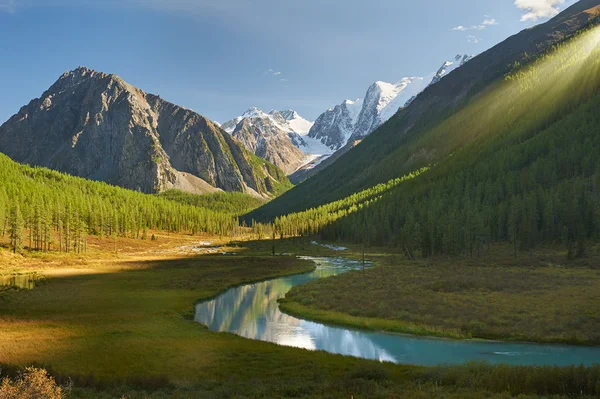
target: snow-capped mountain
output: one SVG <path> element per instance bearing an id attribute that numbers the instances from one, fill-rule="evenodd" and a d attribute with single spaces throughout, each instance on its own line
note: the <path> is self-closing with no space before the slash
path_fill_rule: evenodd
<path id="1" fill-rule="evenodd" d="M 325 112 L 317 119 L 308 136 L 319 141 L 334 151 L 344 146 L 351 140 L 361 139 L 376 129 L 392 116 L 412 98 L 425 88 L 425 80 L 421 78 L 404 78 L 395 84 L 379 81 L 369 87 L 363 100 L 359 99 L 355 101 L 346 100 L 341 104 Z"/>
<path id="2" fill-rule="evenodd" d="M 379 81 L 370 86 L 363 100 L 351 101 L 347 100 L 340 105 L 328 110 L 318 117 L 308 136 L 319 141 L 333 151 L 337 151 L 351 141 L 360 140 L 375 130 L 393 116 L 400 109 L 409 105 L 428 85 L 429 78 L 415 77 L 406 77 L 395 84 Z M 451 61 L 446 61 L 433 77 L 429 85 L 436 83 L 449 73 L 468 62 L 473 57 L 469 55 L 458 55 Z"/>
<path id="3" fill-rule="evenodd" d="M 390 118 L 412 98 L 422 91 L 425 87 L 424 78 L 410 78 L 406 77 L 397 83 L 393 84 L 379 81 L 370 86 L 363 102 L 362 110 L 354 127 L 351 139 L 362 139 L 380 126 Z"/>
<path id="4" fill-rule="evenodd" d="M 285 110 L 283 111 L 271 111 L 271 114 L 279 113 L 287 122 L 287 124 L 292 131 L 301 135 L 307 134 L 310 130 L 314 123 L 307 120 L 299 115 L 296 111 L 290 110 Z"/>
<path id="5" fill-rule="evenodd" d="M 457 54 L 453 61 L 446 61 L 440 68 L 433 78 L 430 84 L 434 84 L 440 81 L 443 77 L 447 75 L 454 70 L 460 67 L 473 58 L 473 56 L 465 54 L 466 55 Z"/>
<path id="6" fill-rule="evenodd" d="M 314 123 L 309 121 L 302 117 L 295 110 L 285 110 L 283 111 L 271 110 L 268 114 L 256 107 L 251 107 L 242 115 L 224 123 L 220 126 L 229 133 L 233 133 L 237 125 L 244 119 L 253 119 L 257 118 L 264 119 L 270 119 L 273 124 L 284 131 L 297 133 L 303 135 L 307 134 Z"/>
<path id="7" fill-rule="evenodd" d="M 427 78 L 419 77 L 406 77 L 395 83 L 377 81 L 369 87 L 363 99 L 347 100 L 321 114 L 314 123 L 303 118 L 292 110 L 279 111 L 273 110 L 267 113 L 255 107 L 250 108 L 242 115 L 224 123 L 221 127 L 244 144 L 250 150 L 259 156 L 270 161 L 290 174 L 301 168 L 298 173 L 311 170 L 334 153 L 347 145 L 360 141 L 388 120 L 402 108 L 406 107 L 427 87 L 438 82 L 444 77 L 473 58 L 469 55 L 458 55 L 451 61 L 445 61 L 436 74 L 429 74 Z"/>
<path id="8" fill-rule="evenodd" d="M 328 150 L 306 137 L 313 123 L 300 116 L 296 111 L 290 110 L 279 111 L 273 110 L 267 113 L 255 107 L 251 107 L 243 114 L 223 124 L 222 128 L 230 134 L 256 155 L 273 163 L 281 168 L 288 174 L 292 173 Z"/>
<path id="9" fill-rule="evenodd" d="M 318 117 L 308 134 L 308 137 L 319 142 L 328 148 L 330 152 L 335 151 L 345 145 L 352 135 L 363 105 L 363 101 L 359 99 L 355 101 L 346 100 L 341 104 L 329 109 Z"/>

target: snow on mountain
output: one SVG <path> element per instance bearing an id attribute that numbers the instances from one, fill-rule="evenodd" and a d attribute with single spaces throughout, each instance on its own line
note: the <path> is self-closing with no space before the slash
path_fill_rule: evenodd
<path id="1" fill-rule="evenodd" d="M 281 168 L 289 174 L 326 153 L 332 152 L 328 148 L 306 136 L 314 123 L 300 116 L 296 111 L 290 110 L 279 111 L 273 110 L 267 113 L 256 107 L 251 107 L 241 115 L 223 124 L 222 128 L 229 133 L 257 155 L 270 161 Z"/>
<path id="2" fill-rule="evenodd" d="M 243 117 L 237 117 L 233 119 L 222 124 L 221 127 L 223 129 L 228 133 L 231 134 L 235 129 L 237 125 L 241 122 L 242 118 Z"/>
<path id="3" fill-rule="evenodd" d="M 417 77 L 406 77 L 396 83 L 390 83 L 378 81 L 370 86 L 363 100 L 351 101 L 347 100 L 340 105 L 328 110 L 317 119 L 308 136 L 318 140 L 333 151 L 340 149 L 352 140 L 364 138 L 388 120 L 402 108 L 409 106 L 414 99 L 426 88 L 431 75 L 427 78 Z M 433 77 L 429 85 L 436 83 L 449 73 L 468 62 L 473 57 L 469 55 L 458 55 L 451 61 L 446 61 Z"/>
<path id="4" fill-rule="evenodd" d="M 270 160 L 287 171 L 299 164 L 304 168 L 314 167 L 350 142 L 364 138 L 388 120 L 402 108 L 406 107 L 429 85 L 437 83 L 444 77 L 473 58 L 469 55 L 457 55 L 453 60 L 445 62 L 436 74 L 430 74 L 427 78 L 417 77 L 406 77 L 395 83 L 377 81 L 369 87 L 363 99 L 347 100 L 321 114 L 314 123 L 307 120 L 293 110 L 273 111 L 266 113 L 255 107 L 251 107 L 242 115 L 223 124 L 222 128 L 244 143 L 248 147 L 254 147 L 260 143 L 262 157 L 269 153 L 266 159 Z M 292 147 L 299 149 L 305 156 L 301 163 L 297 160 L 298 155 Z M 294 158 L 290 163 L 283 159 L 290 156 Z M 256 148 L 248 148 L 258 154 Z"/>
<path id="5" fill-rule="evenodd" d="M 273 124 L 283 131 L 296 133 L 303 135 L 307 134 L 313 124 L 313 123 L 300 116 L 296 111 L 290 110 L 281 111 L 273 110 L 268 113 L 265 112 L 256 107 L 251 107 L 240 116 L 226 122 L 221 127 L 229 133 L 232 133 L 240 122 L 245 119 L 269 119 L 272 124 Z"/>
<path id="6" fill-rule="evenodd" d="M 307 135 L 314 123 L 315 122 L 311 122 L 300 116 L 296 111 L 290 110 L 285 110 L 283 111 L 279 111 L 280 114 L 287 122 L 292 131 L 301 135 Z M 270 112 L 276 112 L 275 110 Z"/>
<path id="7" fill-rule="evenodd" d="M 419 93 L 426 87 L 424 78 L 414 77 L 406 77 L 394 84 L 379 81 L 370 86 L 366 94 L 363 106 L 353 131 L 352 138 L 357 139 L 363 138 L 379 127 L 390 118 L 413 97 Z"/>
<path id="8" fill-rule="evenodd" d="M 451 72 L 463 65 L 474 57 L 466 54 L 465 55 L 457 54 L 453 61 L 446 61 L 441 67 L 433 78 L 430 84 L 434 84 L 440 81 L 443 77 L 447 75 Z"/>
<path id="9" fill-rule="evenodd" d="M 321 115 L 317 119 L 308 134 L 308 138 L 312 139 L 317 142 L 326 147 L 330 153 L 339 149 L 345 145 L 353 134 L 354 128 L 363 107 L 363 101 L 359 99 L 355 101 L 346 100 L 341 104 L 327 111 Z"/>

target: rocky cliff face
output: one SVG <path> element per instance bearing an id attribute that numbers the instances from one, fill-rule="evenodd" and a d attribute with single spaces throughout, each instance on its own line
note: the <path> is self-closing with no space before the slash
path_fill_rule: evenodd
<path id="1" fill-rule="evenodd" d="M 289 134 L 271 123 L 269 118 L 245 118 L 236 127 L 231 135 L 256 155 L 278 166 L 288 175 L 296 171 L 303 163 L 306 155 L 294 145 Z"/>
<path id="2" fill-rule="evenodd" d="M 291 110 L 280 111 L 272 110 L 268 114 L 255 107 L 251 107 L 242 115 L 227 122 L 222 125 L 224 129 L 245 146 L 249 151 L 281 168 L 288 176 L 311 160 L 311 155 L 310 139 L 304 139 L 313 124 Z"/>
<path id="3" fill-rule="evenodd" d="M 0 127 L 0 150 L 18 162 L 47 167 L 75 175 L 149 193 L 159 192 L 172 188 L 198 193 L 221 190 L 240 191 L 267 197 L 289 184 L 281 171 L 245 150 L 241 144 L 232 138 L 213 122 L 194 112 L 164 101 L 160 97 L 146 93 L 124 82 L 121 78 L 82 67 L 62 75 L 55 84 L 38 99 L 34 99 Z"/>
<path id="4" fill-rule="evenodd" d="M 341 104 L 333 108 L 326 111 L 318 117 L 310 131 L 308 137 L 318 140 L 332 150 L 336 151 L 345 145 L 353 133 L 355 124 L 361 111 L 363 103 L 361 100 L 354 101 L 346 100 Z"/>

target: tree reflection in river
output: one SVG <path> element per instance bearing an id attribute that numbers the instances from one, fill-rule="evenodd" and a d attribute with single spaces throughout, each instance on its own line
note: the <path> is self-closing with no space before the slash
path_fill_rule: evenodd
<path id="1" fill-rule="evenodd" d="M 215 299 L 197 304 L 195 319 L 214 331 L 227 331 L 247 338 L 276 343 L 281 345 L 321 351 L 383 361 L 424 365 L 455 364 L 470 361 L 486 361 L 492 363 L 539 365 L 593 365 L 600 359 L 600 347 L 591 347 L 560 345 L 543 345 L 511 342 L 459 341 L 406 336 L 328 326 L 299 319 L 282 313 L 279 309 L 277 300 L 283 297 L 294 286 L 318 279 L 361 268 L 363 263 L 341 258 L 313 258 L 318 268 L 312 273 L 280 278 L 230 289 Z"/>
<path id="2" fill-rule="evenodd" d="M 362 267 L 362 263 L 343 259 L 313 259 L 319 267 L 312 273 L 281 278 L 231 289 L 213 300 L 198 304 L 196 308 L 196 321 L 206 325 L 213 331 L 228 331 L 247 338 L 277 343 L 283 345 L 313 350 L 322 349 L 329 352 L 389 361 L 394 361 L 395 359 L 360 333 L 341 328 L 327 327 L 321 324 L 305 321 L 282 313 L 279 309 L 277 300 L 283 297 L 293 286 Z"/>

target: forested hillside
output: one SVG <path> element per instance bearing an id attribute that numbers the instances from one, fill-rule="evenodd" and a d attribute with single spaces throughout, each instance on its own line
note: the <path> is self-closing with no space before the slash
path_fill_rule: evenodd
<path id="1" fill-rule="evenodd" d="M 319 231 L 324 238 L 397 246 L 428 256 L 433 255 L 481 252 L 492 242 L 512 242 L 517 250 L 531 250 L 541 244 L 561 243 L 568 248 L 570 256 L 584 256 L 587 240 L 600 235 L 600 167 L 597 160 L 600 149 L 600 28 L 594 27 L 554 46 L 550 51 L 532 59 L 525 65 L 515 64 L 503 79 L 481 94 L 467 106 L 398 151 L 416 154 L 431 154 L 447 151 L 451 155 L 438 162 L 427 172 L 413 179 L 407 179 L 386 192 L 379 200 L 341 217 L 322 217 L 323 222 L 317 227 L 304 228 L 303 218 L 328 210 L 324 206 L 313 211 L 280 217 L 274 224 L 287 231 L 299 225 L 301 233 Z M 399 157 L 399 165 L 390 160 L 389 167 L 400 169 L 406 162 Z"/>
<path id="2" fill-rule="evenodd" d="M 260 200 L 241 193 L 226 193 L 208 194 L 202 197 L 173 191 L 158 195 L 149 195 L 79 178 L 42 168 L 34 168 L 19 164 L 0 153 L 0 237 L 9 235 L 12 249 L 17 251 L 30 241 L 32 249 L 54 249 L 79 252 L 85 249 L 85 235 L 123 236 L 145 238 L 146 230 L 151 229 L 175 232 L 205 232 L 224 235 L 232 232 L 238 226 L 236 216 L 259 205 Z"/>
<path id="3" fill-rule="evenodd" d="M 248 218 L 264 221 L 274 220 L 277 216 L 302 211 L 344 198 L 354 193 L 403 175 L 429 164 L 439 162 L 477 138 L 487 135 L 500 134 L 503 130 L 502 120 L 490 120 L 489 115 L 510 111 L 498 109 L 496 102 L 500 96 L 489 96 L 504 82 L 504 76 L 519 64 L 524 65 L 529 63 L 539 55 L 559 44 L 582 29 L 598 23 L 599 4 L 598 0 L 581 0 L 551 20 L 513 36 L 476 57 L 425 90 L 407 107 L 324 170 L 275 200 L 253 212 Z M 539 107 L 535 114 L 515 103 L 516 109 L 507 117 L 528 119 L 530 131 L 542 129 L 555 118 L 554 110 Z M 458 120 L 457 114 L 467 118 L 466 109 L 482 113 L 473 120 Z M 556 100 L 563 104 L 577 100 L 559 97 L 564 94 L 555 90 Z M 518 92 L 506 91 L 505 96 L 517 96 Z M 557 83 L 562 87 L 571 80 Z M 482 97 L 487 98 L 488 104 L 482 102 Z M 544 93 L 542 87 L 537 94 Z"/>

